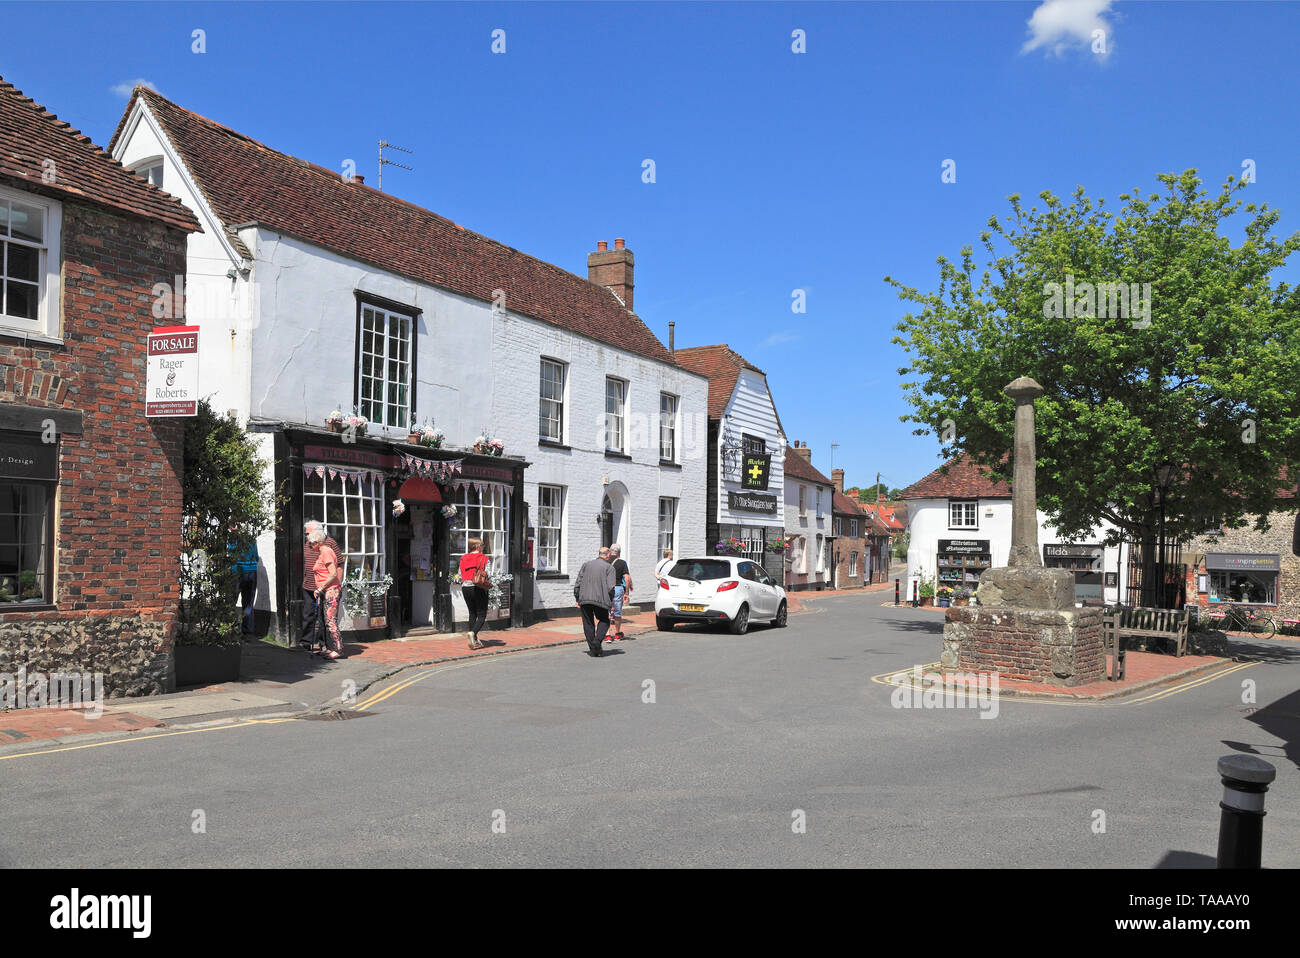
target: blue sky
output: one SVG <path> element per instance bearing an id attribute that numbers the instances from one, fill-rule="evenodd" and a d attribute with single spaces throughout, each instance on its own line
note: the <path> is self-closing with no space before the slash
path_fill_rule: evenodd
<path id="1" fill-rule="evenodd" d="M 849 483 L 907 485 L 939 464 L 935 439 L 912 436 L 896 373 L 907 357 L 889 341 L 904 308 L 882 276 L 930 290 L 937 284 L 935 258 L 974 243 L 991 214 L 1007 211 L 1007 194 L 1069 193 L 1077 184 L 1115 204 L 1120 191 L 1155 188 L 1155 174 L 1195 167 L 1212 189 L 1253 158 L 1258 176 L 1250 196 L 1282 210 L 1281 235 L 1300 229 L 1300 124 L 1296 123 L 1299 4 L 1282 2 L 1134 3 L 1098 0 L 976 3 L 582 3 L 4 4 L 0 75 L 105 146 L 127 102 L 121 86 L 145 79 L 172 100 L 286 152 L 338 170 L 350 158 L 373 185 L 380 137 L 410 149 L 414 172 L 386 169 L 385 190 L 580 275 L 597 240 L 624 237 L 636 256 L 636 311 L 663 340 L 675 320 L 679 347 L 726 341 L 767 372 L 789 438 L 807 441 L 819 469 L 829 472 L 831 442 Z M 1091 29 L 1106 29 L 1107 55 L 1091 52 Z M 790 311 L 794 289 L 806 290 L 807 314 Z M 490 52 L 494 29 L 506 30 L 506 53 Z M 806 31 L 806 54 L 791 52 L 794 29 Z M 956 183 L 940 181 L 945 159 L 956 161 Z M 196 28 L 206 32 L 206 53 L 191 52 Z M 641 182 L 646 158 L 656 162 L 656 183 Z"/>

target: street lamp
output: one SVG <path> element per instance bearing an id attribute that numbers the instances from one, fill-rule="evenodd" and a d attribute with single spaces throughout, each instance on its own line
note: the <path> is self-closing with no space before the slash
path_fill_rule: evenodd
<path id="1" fill-rule="evenodd" d="M 1158 590 L 1156 601 L 1156 608 L 1164 608 L 1166 599 L 1165 536 L 1165 501 L 1167 491 L 1174 467 L 1171 463 L 1166 462 L 1156 468 L 1156 474 L 1158 482 L 1159 494 L 1158 572 L 1157 583 Z"/>

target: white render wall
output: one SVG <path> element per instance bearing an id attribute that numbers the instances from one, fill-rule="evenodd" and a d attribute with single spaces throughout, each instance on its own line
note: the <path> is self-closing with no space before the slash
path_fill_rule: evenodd
<path id="1" fill-rule="evenodd" d="M 416 417 L 430 419 L 446 433 L 448 447 L 468 448 L 484 429 L 505 443 L 506 455 L 526 458 L 525 494 L 533 527 L 537 526 L 538 483 L 565 486 L 561 570 L 570 576 L 600 548 L 596 521 L 608 481 L 614 499 L 625 500 L 617 535 L 633 573 L 634 601 L 654 601 L 659 496 L 678 498 L 677 549 L 703 550 L 707 443 L 707 380 L 699 375 L 608 346 L 539 321 L 508 313 L 494 316 L 491 305 L 373 269 L 296 239 L 260 229 L 241 234 L 257 257 L 254 272 L 261 315 L 256 328 L 252 407 L 253 416 L 319 425 L 336 405 L 351 409 L 355 366 L 356 289 L 421 310 L 416 343 Z M 567 361 L 565 451 L 538 445 L 538 399 L 541 356 Z M 604 456 L 605 375 L 626 379 L 629 461 Z M 678 443 L 681 469 L 660 467 L 658 421 L 661 390 L 679 396 Z M 534 607 L 567 610 L 572 604 L 572 580 L 538 581 Z M 407 427 L 369 429 L 368 433 L 404 440 Z"/>
<path id="2" fill-rule="evenodd" d="M 573 608 L 573 578 L 583 562 L 595 557 L 601 543 L 596 519 L 608 488 L 616 516 L 615 535 L 630 569 L 635 590 L 630 601 L 653 604 L 657 582 L 653 573 L 661 555 L 658 549 L 658 501 L 661 496 L 679 499 L 674 554 L 703 554 L 705 526 L 708 380 L 703 376 L 623 351 L 535 320 L 508 313 L 494 322 L 492 416 L 484 420 L 505 443 L 507 454 L 519 452 L 532 463 L 525 472 L 525 496 L 530 505 L 530 524 L 537 527 L 538 484 L 565 486 L 561 570 L 568 580 L 538 580 L 534 606 L 560 610 Z M 538 445 L 540 360 L 543 356 L 567 363 L 563 435 L 568 451 Z M 628 460 L 605 456 L 604 416 L 607 375 L 625 380 L 626 437 Z M 661 391 L 678 395 L 677 447 L 681 469 L 659 466 L 659 415 Z"/>
<path id="3" fill-rule="evenodd" d="M 718 523 L 725 524 L 783 527 L 785 522 L 785 488 L 783 458 L 786 438 L 779 428 L 775 410 L 765 377 L 753 370 L 744 367 L 738 377 L 736 385 L 724 413 L 718 447 L 719 464 Z M 776 514 L 769 516 L 741 511 L 733 512 L 728 505 L 728 492 L 746 492 L 741 484 L 738 468 L 727 469 L 722 447 L 726 443 L 740 447 L 743 433 L 765 439 L 771 456 L 768 490 L 761 495 L 775 495 L 777 499 Z"/>
<path id="4" fill-rule="evenodd" d="M 812 577 L 826 572 L 826 542 L 832 526 L 832 487 L 794 477 L 786 473 L 784 485 L 784 531 L 787 536 L 794 535 L 804 537 L 803 549 L 797 554 L 791 555 L 794 561 L 787 569 L 792 576 L 805 575 Z M 801 515 L 799 508 L 799 486 L 805 487 L 805 513 Z M 822 518 L 817 518 L 817 491 L 820 487 L 822 498 Z M 819 534 L 823 536 L 821 554 L 817 550 L 817 538 Z"/>
<path id="5" fill-rule="evenodd" d="M 989 539 L 993 567 L 1005 566 L 1008 562 L 1011 542 L 1011 499 L 979 499 L 978 504 L 978 529 L 949 529 L 949 499 L 907 499 L 910 538 L 907 558 L 908 574 L 905 597 L 911 597 L 911 582 L 924 578 L 933 581 L 937 570 L 938 539 Z M 1041 558 L 1043 545 L 1066 542 L 1045 513 L 1037 511 L 1039 554 Z M 1121 588 L 1127 583 L 1127 569 L 1121 566 L 1120 546 L 1108 546 L 1103 550 L 1103 572 L 1118 573 Z M 1106 524 L 1093 530 L 1081 543 L 1102 543 L 1112 526 Z M 1122 589 L 1103 588 L 1103 598 L 1106 603 L 1118 602 Z"/>

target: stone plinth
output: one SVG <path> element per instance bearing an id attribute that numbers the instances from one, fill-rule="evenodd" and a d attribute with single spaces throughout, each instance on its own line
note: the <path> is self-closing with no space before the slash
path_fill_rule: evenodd
<path id="1" fill-rule="evenodd" d="M 977 606 L 948 609 L 940 663 L 945 671 L 981 671 L 996 672 L 1006 677 L 1069 687 L 1100 681 L 1105 677 L 1105 655 L 1103 645 L 1103 612 L 1099 609 L 1073 609 L 1021 608 Z"/>
<path id="2" fill-rule="evenodd" d="M 1073 573 L 1064 569 L 1050 569 L 1042 567 L 1001 567 L 985 570 L 980 577 L 978 592 L 980 605 L 987 607 L 1005 607 L 1017 609 L 1042 609 L 1072 612 L 1075 608 L 1075 581 Z"/>

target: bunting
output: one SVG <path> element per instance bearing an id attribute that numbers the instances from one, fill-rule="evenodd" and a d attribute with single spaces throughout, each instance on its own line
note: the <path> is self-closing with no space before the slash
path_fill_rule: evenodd
<path id="1" fill-rule="evenodd" d="M 345 482 L 351 483 L 359 487 L 364 486 L 372 490 L 376 481 L 382 482 L 384 477 L 383 473 L 372 470 L 352 470 L 309 464 L 302 467 L 305 476 L 315 475 L 320 478 L 340 479 Z"/>
<path id="2" fill-rule="evenodd" d="M 405 470 L 415 475 L 433 479 L 442 484 L 446 484 L 450 477 L 462 472 L 463 459 L 453 460 L 432 460 L 415 457 L 403 453 L 401 456 Z"/>

